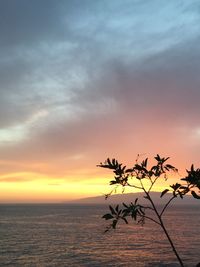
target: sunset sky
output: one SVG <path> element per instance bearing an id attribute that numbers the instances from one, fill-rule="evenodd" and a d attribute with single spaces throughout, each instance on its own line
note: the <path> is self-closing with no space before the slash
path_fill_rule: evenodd
<path id="1" fill-rule="evenodd" d="M 134 163 L 138 153 L 151 158 L 157 153 L 171 157 L 171 163 L 179 168 L 181 175 L 193 163 L 200 168 L 200 2 L 183 0 L 109 0 L 69 0 L 0 0 L 0 202 L 56 202 L 85 197 L 100 195 L 109 191 L 110 172 L 96 167 L 98 163 L 110 156 L 130 165 Z M 163 187 L 161 182 L 156 189 Z"/>

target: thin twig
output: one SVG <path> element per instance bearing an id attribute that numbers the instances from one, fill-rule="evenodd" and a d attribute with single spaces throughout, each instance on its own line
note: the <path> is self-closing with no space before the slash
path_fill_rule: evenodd
<path id="1" fill-rule="evenodd" d="M 161 224 L 152 218 L 148 216 L 144 215 L 141 216 L 147 219 L 152 221 L 160 226 L 161 226 Z"/>
<path id="2" fill-rule="evenodd" d="M 173 199 L 177 197 L 177 195 L 174 195 L 174 196 L 169 199 L 169 200 L 165 205 L 162 210 L 160 214 L 160 218 L 161 217 L 166 209 Z"/>
<path id="3" fill-rule="evenodd" d="M 152 188 L 156 181 L 157 181 L 158 177 L 157 176 L 153 182 L 151 178 L 150 182 L 151 180 L 151 184 L 149 188 L 148 193 L 150 192 Z"/>
<path id="4" fill-rule="evenodd" d="M 138 186 L 132 185 L 128 183 L 125 185 L 138 189 L 143 190 L 143 188 Z"/>

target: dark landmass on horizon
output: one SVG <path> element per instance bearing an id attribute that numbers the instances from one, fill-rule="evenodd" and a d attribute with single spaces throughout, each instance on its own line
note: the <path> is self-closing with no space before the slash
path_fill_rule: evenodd
<path id="1" fill-rule="evenodd" d="M 138 199 L 138 203 L 143 204 L 148 203 L 148 199 L 147 201 L 143 196 L 145 195 L 142 193 L 129 193 L 125 194 L 116 194 L 109 196 L 106 200 L 104 195 L 100 196 L 84 198 L 79 199 L 71 201 L 65 201 L 65 203 L 74 204 L 117 204 L 134 202 L 137 197 Z M 200 205 L 199 200 L 195 199 L 191 196 L 186 196 L 182 199 L 177 197 L 174 201 L 172 201 L 171 205 Z M 159 192 L 152 192 L 151 194 L 156 204 L 160 204 L 161 205 L 165 204 L 170 198 L 172 195 L 171 193 L 167 193 L 166 195 L 161 198 L 160 197 L 161 193 Z"/>

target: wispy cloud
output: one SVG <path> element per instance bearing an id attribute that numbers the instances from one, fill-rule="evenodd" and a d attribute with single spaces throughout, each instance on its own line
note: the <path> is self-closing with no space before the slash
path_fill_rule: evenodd
<path id="1" fill-rule="evenodd" d="M 200 39 L 199 20 L 199 1 L 171 1 L 160 4 L 160 1 L 56 1 L 17 1 L 1 1 L 0 6 L 0 32 L 2 37 L 0 43 L 0 81 L 0 139 L 1 159 L 10 162 L 9 171 L 24 171 L 24 163 L 27 171 L 33 171 L 50 175 L 72 177 L 71 173 L 75 173 L 78 167 L 83 173 L 86 169 L 89 177 L 94 173 L 95 164 L 109 155 L 131 160 L 138 153 L 162 153 L 172 155 L 180 162 L 186 162 L 190 159 L 196 162 L 200 152 L 198 128 L 199 130 L 200 68 L 199 58 L 200 50 L 198 44 Z M 2 168 L 8 169 L 2 163 Z M 43 164 L 38 168 L 39 163 Z"/>

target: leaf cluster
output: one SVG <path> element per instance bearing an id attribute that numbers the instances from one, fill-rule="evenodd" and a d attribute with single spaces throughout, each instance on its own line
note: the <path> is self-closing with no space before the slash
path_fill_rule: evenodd
<path id="1" fill-rule="evenodd" d="M 187 194 L 190 192 L 191 192 L 192 196 L 197 199 L 200 199 L 200 195 L 199 195 L 195 192 L 200 189 L 200 169 L 194 169 L 194 165 L 192 163 L 190 170 L 186 170 L 188 175 L 180 180 L 187 182 L 185 183 L 187 184 L 176 183 L 172 185 L 170 185 L 170 188 L 172 189 L 173 197 L 177 197 L 178 196 L 182 198 Z M 161 197 L 165 195 L 170 189 L 166 189 L 161 193 Z"/>
<path id="2" fill-rule="evenodd" d="M 199 199 L 200 199 L 200 195 L 196 195 L 198 194 L 193 190 L 192 189 L 200 190 L 200 170 L 199 168 L 195 169 L 194 170 L 194 166 L 192 163 L 190 170 L 186 170 L 188 175 L 184 178 L 180 179 L 187 182 L 187 187 L 191 193 L 194 198 Z"/>
<path id="3" fill-rule="evenodd" d="M 123 204 L 123 208 L 121 209 L 119 209 L 119 205 L 118 204 L 115 208 L 110 205 L 109 204 L 110 213 L 108 213 L 102 216 L 105 220 L 112 220 L 112 223 L 106 228 L 105 232 L 109 231 L 111 228 L 115 229 L 118 222 L 121 220 L 128 224 L 128 217 L 129 217 L 136 221 L 137 223 L 144 224 L 145 214 L 145 209 L 147 208 L 138 204 L 137 203 L 138 199 L 137 198 L 133 204 L 132 202 L 128 205 L 124 203 Z"/>
<path id="4" fill-rule="evenodd" d="M 200 192 L 200 169 L 194 169 L 193 164 L 189 170 L 187 170 L 187 176 L 181 179 L 181 181 L 171 185 L 161 193 L 160 197 L 162 197 L 170 191 L 173 193 L 163 206 L 161 211 L 159 211 L 151 195 L 152 189 L 157 180 L 164 176 L 165 180 L 167 179 L 167 175 L 170 171 L 179 172 L 176 168 L 170 164 L 167 163 L 170 157 L 162 157 L 157 154 L 154 158 L 156 162 L 153 166 L 149 167 L 147 158 L 139 163 L 137 159 L 136 162 L 131 168 L 126 168 L 126 166 L 120 163 L 115 159 L 107 159 L 104 163 L 100 163 L 99 167 L 111 169 L 114 174 L 114 180 L 110 180 L 110 185 L 114 185 L 116 186 L 121 185 L 124 191 L 125 186 L 140 189 L 144 193 L 143 197 L 147 199 L 150 206 L 143 206 L 138 203 L 138 199 L 136 199 L 134 203 L 127 204 L 123 203 L 123 207 L 119 209 L 119 204 L 115 207 L 109 206 L 110 212 L 102 216 L 105 220 L 110 220 L 113 222 L 106 228 L 105 233 L 111 229 L 115 229 L 119 221 L 121 220 L 128 224 L 128 217 L 132 218 L 134 221 L 143 225 L 145 223 L 145 219 L 151 220 L 162 228 L 181 267 L 184 266 L 182 261 L 165 226 L 162 216 L 172 200 L 173 200 L 177 197 L 183 198 L 186 194 L 191 193 L 194 198 L 200 199 L 200 194 L 197 194 L 197 191 Z M 147 208 L 154 212 L 149 216 L 147 212 Z M 149 180 L 148 186 L 145 186 L 144 179 Z M 107 198 L 112 194 L 114 190 L 105 196 Z"/>
<path id="5" fill-rule="evenodd" d="M 145 212 L 147 208 L 156 209 L 150 195 L 152 189 L 157 180 L 163 177 L 167 180 L 167 176 L 170 171 L 177 172 L 179 170 L 172 165 L 168 163 L 169 157 L 162 157 L 158 154 L 154 157 L 155 161 L 155 165 L 148 167 L 148 157 L 140 162 L 139 163 L 137 159 L 135 164 L 130 168 L 126 168 L 126 166 L 120 163 L 115 159 L 108 158 L 104 163 L 100 163 L 99 167 L 110 169 L 114 172 L 114 179 L 110 181 L 110 185 L 120 185 L 123 187 L 127 186 L 139 189 L 144 192 L 144 197 L 150 201 L 152 207 L 145 207 L 137 203 L 138 200 L 136 199 L 135 203 L 127 204 L 123 203 L 123 208 L 119 210 L 119 204 L 114 208 L 111 206 L 109 206 L 111 212 L 106 214 L 102 217 L 106 220 L 112 220 L 112 224 L 108 227 L 106 231 L 107 231 L 111 228 L 115 229 L 117 224 L 119 220 L 123 220 L 127 224 L 128 222 L 127 217 L 130 217 L 139 223 L 143 224 L 146 218 L 147 218 L 157 223 L 153 218 L 146 216 Z M 190 170 L 187 170 L 187 176 L 181 179 L 181 181 L 171 185 L 170 187 L 161 192 L 161 198 L 167 193 L 171 191 L 172 192 L 172 196 L 169 201 L 165 204 L 163 209 L 160 214 L 156 214 L 160 218 L 172 200 L 178 196 L 182 198 L 190 192 L 194 198 L 200 199 L 200 195 L 195 192 L 200 189 L 200 169 L 194 169 L 194 166 L 192 165 Z M 150 186 L 147 188 L 144 187 L 143 179 L 148 179 Z M 134 183 L 134 179 L 140 183 L 140 187 L 138 184 Z M 113 191 L 106 195 L 106 199 Z M 180 182 L 182 181 L 187 182 L 185 183 Z"/>
<path id="6" fill-rule="evenodd" d="M 113 159 L 107 158 L 107 159 L 104 163 L 100 163 L 100 165 L 97 165 L 98 167 L 107 168 L 112 170 L 114 174 L 114 180 L 110 180 L 110 185 L 118 184 L 124 186 L 130 186 L 129 179 L 131 178 L 135 178 L 139 180 L 144 179 L 148 179 L 152 182 L 155 183 L 155 178 L 156 180 L 164 174 L 166 179 L 167 178 L 166 174 L 170 171 L 177 171 L 177 169 L 173 166 L 169 164 L 166 164 L 166 162 L 169 158 L 161 157 L 157 154 L 155 158 L 156 162 L 156 164 L 149 168 L 148 167 L 148 158 L 147 158 L 140 163 L 136 162 L 133 167 L 127 169 L 126 166 L 120 163 L 115 159 Z"/>
<path id="7" fill-rule="evenodd" d="M 111 180 L 110 183 L 110 185 L 119 184 L 123 186 L 125 186 L 127 183 L 128 179 L 128 175 L 126 175 L 126 166 L 123 166 L 121 163 L 120 165 L 116 159 L 112 159 L 112 160 L 108 158 L 103 165 L 103 163 L 100 163 L 100 165 L 96 165 L 99 167 L 106 168 L 113 170 L 115 180 Z"/>

